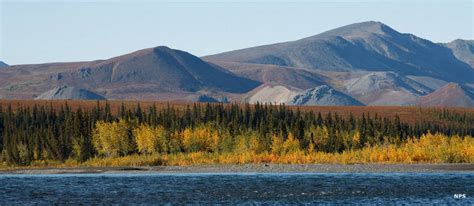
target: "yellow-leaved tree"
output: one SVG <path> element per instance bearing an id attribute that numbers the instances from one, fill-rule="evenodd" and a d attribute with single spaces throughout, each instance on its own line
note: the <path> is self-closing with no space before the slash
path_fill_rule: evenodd
<path id="1" fill-rule="evenodd" d="M 187 128 L 182 132 L 183 145 L 186 150 L 190 152 L 207 151 L 214 151 L 214 152 L 218 150 L 219 142 L 220 139 L 218 131 L 210 125 L 201 125 L 193 129 Z"/>
<path id="2" fill-rule="evenodd" d="M 175 131 L 169 135 L 169 152 L 172 153 L 177 153 L 182 152 L 183 142 L 182 144 L 183 135 L 179 131 Z"/>
<path id="3" fill-rule="evenodd" d="M 298 139 L 296 139 L 292 133 L 289 133 L 287 138 L 285 142 L 284 142 L 282 146 L 283 148 L 283 153 L 288 154 L 289 154 L 293 153 L 298 152 L 301 150 L 300 147 L 300 143 Z"/>
<path id="4" fill-rule="evenodd" d="M 283 149 L 283 141 L 281 136 L 274 134 L 273 134 L 272 138 L 271 151 L 273 154 L 277 154 L 280 155 L 282 153 Z"/>
<path id="5" fill-rule="evenodd" d="M 328 129 L 324 126 L 321 127 L 317 126 L 311 126 L 307 132 L 305 134 L 305 138 L 307 139 L 314 144 L 316 150 L 321 151 L 326 151 L 328 150 L 329 140 L 329 133 Z"/>
<path id="6" fill-rule="evenodd" d="M 263 149 L 259 140 L 258 135 L 256 132 L 252 131 L 248 131 L 236 136 L 235 152 L 240 153 L 250 152 L 253 153 L 258 153 L 262 152 Z"/>
<path id="7" fill-rule="evenodd" d="M 135 146 L 130 133 L 131 127 L 126 121 L 121 119 L 119 122 L 113 122 L 109 123 L 101 121 L 98 121 L 95 126 L 92 139 L 93 141 L 94 147 L 100 155 L 111 157 L 122 156 L 128 154 L 133 151 Z"/>
<path id="8" fill-rule="evenodd" d="M 166 136 L 166 131 L 163 126 L 152 127 L 148 125 L 142 124 L 133 130 L 133 135 L 136 141 L 138 150 L 141 153 L 148 154 L 168 152 L 169 151 Z"/>

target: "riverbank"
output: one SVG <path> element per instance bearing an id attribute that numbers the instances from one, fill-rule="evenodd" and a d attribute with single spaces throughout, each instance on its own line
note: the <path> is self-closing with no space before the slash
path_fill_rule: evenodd
<path id="1" fill-rule="evenodd" d="M 349 165 L 337 164 L 244 164 L 242 165 L 204 165 L 182 166 L 162 166 L 140 167 L 91 167 L 57 168 L 34 168 L 8 169 L 0 170 L 0 175 L 5 174 L 81 174 L 110 173 L 376 173 L 399 172 L 435 173 L 456 172 L 474 172 L 474 164 L 353 164 Z"/>

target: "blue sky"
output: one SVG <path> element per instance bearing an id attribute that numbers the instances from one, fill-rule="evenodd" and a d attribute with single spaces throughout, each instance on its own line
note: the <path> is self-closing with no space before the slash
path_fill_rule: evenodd
<path id="1" fill-rule="evenodd" d="M 279 0 L 236 1 L 199 0 L 193 1 L 110 0 L 82 1 L 64 0 L 50 1 L 18 0 L 0 0 L 0 60 L 10 64 L 23 64 L 104 59 L 142 49 L 162 45 L 187 51 L 193 54 L 200 56 L 259 45 L 295 40 L 317 34 L 330 29 L 352 23 L 371 20 L 380 21 L 403 33 L 410 33 L 437 42 L 448 42 L 458 38 L 465 39 L 474 39 L 473 19 L 474 5 L 473 0 L 433 0 L 429 1 L 413 0 L 389 0 L 301 1 Z"/>

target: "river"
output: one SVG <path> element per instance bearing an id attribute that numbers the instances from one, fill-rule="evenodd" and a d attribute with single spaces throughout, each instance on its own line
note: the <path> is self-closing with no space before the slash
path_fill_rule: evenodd
<path id="1" fill-rule="evenodd" d="M 128 173 L 112 174 L 72 174 L 32 175 L 0 175 L 0 204 L 47 204 L 51 203 L 64 204 L 178 204 L 302 204 L 327 203 L 343 204 L 347 203 L 394 204 L 411 204 L 415 203 L 432 204 L 459 204 L 474 205 L 474 173 L 465 173 L 193 173 L 171 174 L 156 173 L 140 174 Z"/>

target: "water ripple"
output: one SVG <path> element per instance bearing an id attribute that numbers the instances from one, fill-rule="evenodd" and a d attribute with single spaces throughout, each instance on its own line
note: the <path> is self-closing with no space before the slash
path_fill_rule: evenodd
<path id="1" fill-rule="evenodd" d="M 94 203 L 113 204 L 131 203 L 136 204 L 185 204 L 189 203 L 200 204 L 279 204 L 346 203 L 368 203 L 383 204 L 390 203 L 401 204 L 410 203 L 463 204 L 470 205 L 474 204 L 474 173 L 457 173 L 451 174 L 429 173 L 343 173 L 257 174 L 155 174 L 80 174 L 46 175 L 0 175 L 0 204 L 42 204 L 47 203 L 70 204 L 90 204 Z M 459 199 L 454 199 L 453 194 L 466 194 L 467 198 Z"/>

